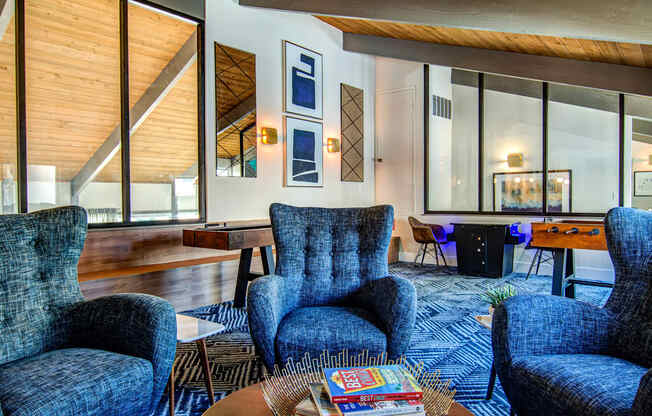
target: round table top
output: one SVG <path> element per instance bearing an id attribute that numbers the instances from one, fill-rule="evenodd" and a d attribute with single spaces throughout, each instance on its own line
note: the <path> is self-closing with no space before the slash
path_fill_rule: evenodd
<path id="1" fill-rule="evenodd" d="M 263 397 L 260 383 L 258 383 L 235 392 L 222 399 L 205 412 L 202 416 L 273 416 Z M 473 416 L 472 413 L 457 402 L 453 402 L 447 416 Z"/>

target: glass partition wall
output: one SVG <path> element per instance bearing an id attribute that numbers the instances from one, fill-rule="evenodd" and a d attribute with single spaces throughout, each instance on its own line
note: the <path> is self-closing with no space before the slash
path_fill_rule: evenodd
<path id="1" fill-rule="evenodd" d="M 425 213 L 515 214 L 553 216 L 603 216 L 611 207 L 624 206 L 652 209 L 652 97 L 625 96 L 614 92 L 425 65 L 427 99 L 426 134 L 426 168 Z M 448 119 L 439 116 L 436 107 L 450 101 L 452 110 Z"/>
<path id="2" fill-rule="evenodd" d="M 123 0 L 26 0 L 20 3 L 6 26 L 4 15 L 0 22 L 0 104 L 2 111 L 0 118 L 0 213 L 27 212 L 64 205 L 79 205 L 87 209 L 89 224 L 97 226 L 115 226 L 195 222 L 204 217 L 203 118 L 199 107 L 204 88 L 202 21 L 145 3 Z M 24 42 L 14 42 L 24 35 Z"/>

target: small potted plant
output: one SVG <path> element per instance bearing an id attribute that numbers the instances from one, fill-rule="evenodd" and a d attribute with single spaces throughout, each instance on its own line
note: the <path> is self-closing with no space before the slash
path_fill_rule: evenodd
<path id="1" fill-rule="evenodd" d="M 490 290 L 484 293 L 483 297 L 486 301 L 490 303 L 489 310 L 489 314 L 493 315 L 494 310 L 497 306 L 510 297 L 515 296 L 517 293 L 516 289 L 511 285 L 508 284 L 502 287 Z"/>

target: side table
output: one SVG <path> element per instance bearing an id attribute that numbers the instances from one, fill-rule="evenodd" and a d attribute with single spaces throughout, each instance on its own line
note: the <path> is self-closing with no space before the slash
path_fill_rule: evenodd
<path id="1" fill-rule="evenodd" d="M 490 377 L 486 395 L 485 399 L 488 400 L 492 398 L 492 396 L 495 384 L 496 376 L 496 372 L 494 364 L 493 365 L 493 361 L 490 372 Z M 491 331 L 492 327 L 492 315 L 479 315 L 475 317 L 476 321 L 481 325 Z"/>
<path id="2" fill-rule="evenodd" d="M 177 342 L 184 343 L 196 342 L 199 355 L 201 360 L 207 389 L 211 405 L 215 404 L 212 381 L 205 340 L 208 337 L 222 332 L 226 329 L 224 325 L 205 320 L 178 314 L 176 315 L 177 329 Z M 174 392 L 174 382 L 175 376 L 173 366 L 168 383 L 169 397 L 169 408 L 170 416 L 174 416 L 175 401 Z"/>

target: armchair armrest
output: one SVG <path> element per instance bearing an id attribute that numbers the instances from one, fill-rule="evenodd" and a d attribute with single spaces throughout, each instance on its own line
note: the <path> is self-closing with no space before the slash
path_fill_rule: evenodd
<path id="1" fill-rule="evenodd" d="M 641 379 L 637 393 L 634 402 L 632 410 L 633 410 L 633 416 L 645 416 L 649 414 L 650 409 L 652 409 L 652 369 L 650 369 Z"/>
<path id="2" fill-rule="evenodd" d="M 415 322 L 416 316 L 417 297 L 415 287 L 408 279 L 392 276 L 388 276 L 370 282 L 357 293 L 355 298 L 366 307 L 375 313 L 388 337 L 388 353 L 390 359 L 394 359 L 404 353 L 408 348 Z"/>
<path id="3" fill-rule="evenodd" d="M 270 372 L 274 370 L 275 358 L 275 339 L 279 324 L 286 315 L 297 307 L 299 295 L 299 286 L 296 281 L 277 275 L 268 275 L 256 279 L 250 284 L 247 297 L 247 304 L 248 322 L 251 335 L 258 352 L 262 356 L 264 364 Z"/>
<path id="4" fill-rule="evenodd" d="M 609 336 L 613 322 L 611 315 L 608 311 L 586 303 L 562 297 L 545 295 L 520 295 L 508 299 L 496 308 L 493 315 L 492 340 L 496 368 L 501 368 L 503 364 L 511 362 L 514 357 L 525 355 L 556 354 L 601 353 L 607 351 L 609 344 Z"/>
<path id="5" fill-rule="evenodd" d="M 118 294 L 76 304 L 73 311 L 75 326 L 74 340 L 76 345 L 91 347 L 146 359 L 152 363 L 154 379 L 151 409 L 158 403 L 170 375 L 176 352 L 176 318 L 174 308 L 165 300 L 154 296 L 135 294 Z"/>

